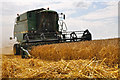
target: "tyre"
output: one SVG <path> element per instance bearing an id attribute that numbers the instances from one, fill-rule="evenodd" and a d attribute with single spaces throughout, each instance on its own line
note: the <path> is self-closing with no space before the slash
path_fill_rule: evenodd
<path id="1" fill-rule="evenodd" d="M 13 51 L 15 56 L 16 55 L 20 55 L 20 45 L 18 44 L 14 44 Z"/>

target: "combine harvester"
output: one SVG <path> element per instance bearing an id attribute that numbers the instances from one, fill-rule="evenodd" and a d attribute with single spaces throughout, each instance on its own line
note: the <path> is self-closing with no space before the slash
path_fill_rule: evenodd
<path id="1" fill-rule="evenodd" d="M 84 31 L 67 31 L 67 27 L 64 21 L 65 19 L 65 14 L 61 13 L 60 14 L 55 11 L 47 9 L 42 8 L 40 9 L 28 11 L 20 15 L 18 13 L 17 16 L 16 21 L 14 27 L 14 38 L 10 37 L 10 41 L 11 40 L 16 38 L 18 43 L 16 44 L 14 44 L 13 50 L 15 55 L 22 55 L 22 58 L 29 58 L 29 54 L 28 50 L 30 50 L 32 46 L 42 45 L 49 44 L 61 43 L 70 42 L 76 42 L 81 41 L 92 40 L 91 34 L 88 29 Z"/>

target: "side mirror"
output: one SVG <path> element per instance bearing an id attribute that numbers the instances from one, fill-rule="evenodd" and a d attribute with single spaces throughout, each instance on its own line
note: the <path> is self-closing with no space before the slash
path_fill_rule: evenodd
<path id="1" fill-rule="evenodd" d="M 10 37 L 10 41 L 11 40 L 14 38 Z"/>
<path id="2" fill-rule="evenodd" d="M 63 19 L 65 19 L 65 13 L 63 16 Z"/>

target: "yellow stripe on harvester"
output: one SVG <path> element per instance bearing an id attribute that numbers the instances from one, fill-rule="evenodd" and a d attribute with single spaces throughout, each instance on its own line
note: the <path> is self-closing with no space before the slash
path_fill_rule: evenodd
<path id="1" fill-rule="evenodd" d="M 14 32 L 14 34 L 21 33 L 27 33 L 29 31 L 24 31 L 20 32 Z"/>
<path id="2" fill-rule="evenodd" d="M 27 33 L 29 31 L 22 31 L 24 32 L 20 32 L 23 33 Z"/>

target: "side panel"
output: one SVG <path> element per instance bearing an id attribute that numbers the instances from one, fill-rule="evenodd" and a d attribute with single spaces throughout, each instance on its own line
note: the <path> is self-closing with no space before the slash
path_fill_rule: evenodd
<path id="1" fill-rule="evenodd" d="M 27 13 L 23 13 L 25 14 L 20 15 L 20 21 L 28 20 L 27 19 Z"/>
<path id="2" fill-rule="evenodd" d="M 28 15 L 24 14 L 19 16 L 20 18 L 20 20 L 16 22 L 16 23 L 14 27 L 14 37 L 16 37 L 18 42 L 24 42 L 23 39 L 23 34 L 28 32 L 28 26 L 27 22 L 28 24 L 27 16 Z"/>

